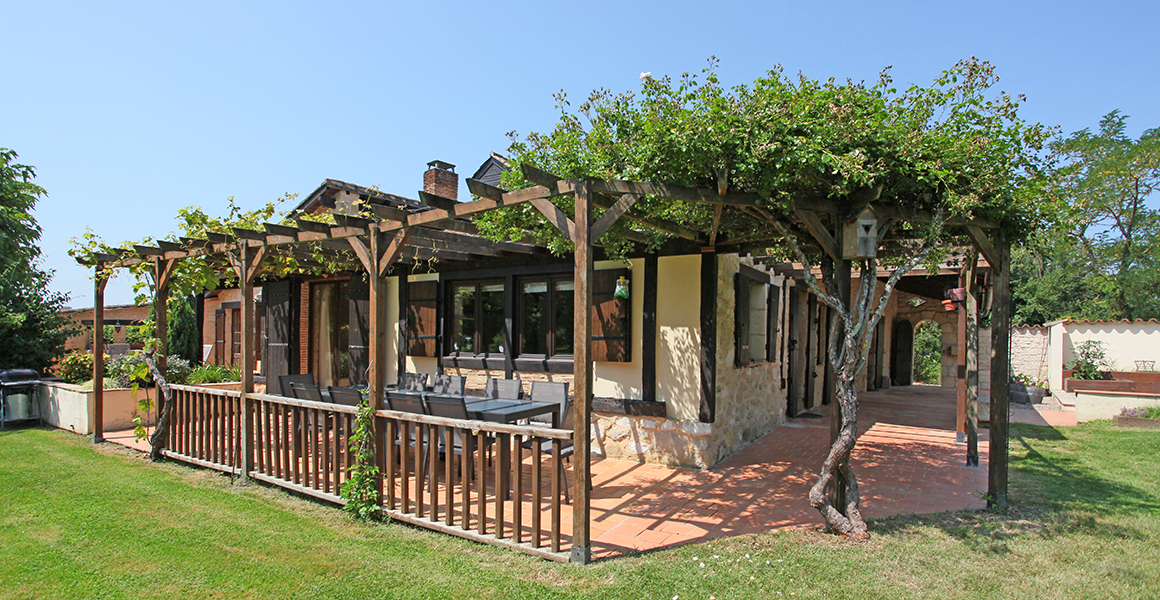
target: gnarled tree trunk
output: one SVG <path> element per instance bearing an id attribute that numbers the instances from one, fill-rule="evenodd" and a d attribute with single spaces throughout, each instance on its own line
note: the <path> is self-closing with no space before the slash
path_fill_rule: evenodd
<path id="1" fill-rule="evenodd" d="M 149 438 L 151 448 L 150 459 L 157 462 L 163 457 L 162 452 L 168 443 L 168 431 L 173 403 L 171 391 L 163 373 L 161 373 L 154 359 L 154 350 L 147 350 L 144 354 L 145 361 L 151 372 L 161 394 L 163 400 L 157 424 L 153 433 Z"/>

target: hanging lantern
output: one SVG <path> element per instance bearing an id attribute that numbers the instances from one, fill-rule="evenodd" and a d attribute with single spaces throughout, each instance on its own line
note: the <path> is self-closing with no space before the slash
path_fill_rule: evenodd
<path id="1" fill-rule="evenodd" d="M 876 257 L 878 242 L 878 219 L 872 208 L 868 206 L 859 213 L 857 217 L 843 223 L 842 228 L 842 259 L 847 260 L 867 259 Z"/>

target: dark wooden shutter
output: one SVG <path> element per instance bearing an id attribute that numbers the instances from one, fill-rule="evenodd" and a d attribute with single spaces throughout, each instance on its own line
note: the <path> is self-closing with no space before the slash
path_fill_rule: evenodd
<path id="1" fill-rule="evenodd" d="M 778 351 L 779 331 L 778 320 L 780 308 L 780 298 L 781 288 L 770 285 L 768 289 L 767 312 L 766 361 L 775 362 L 778 357 Z"/>
<path id="2" fill-rule="evenodd" d="M 218 308 L 215 312 L 215 332 L 214 357 L 214 364 L 219 365 L 226 365 L 225 356 L 226 351 L 225 346 L 225 317 L 226 311 Z"/>
<path id="3" fill-rule="evenodd" d="M 751 280 L 740 273 L 734 275 L 735 283 L 735 366 L 741 367 L 751 365 L 750 332 L 750 305 L 749 288 Z"/>
<path id="4" fill-rule="evenodd" d="M 349 380 L 352 385 L 365 385 L 367 381 L 367 373 L 369 366 L 369 282 L 365 273 L 355 273 L 348 284 L 349 304 L 349 337 L 348 344 L 349 366 Z"/>
<path id="5" fill-rule="evenodd" d="M 241 362 L 241 338 L 242 334 L 241 329 L 241 309 L 233 309 L 230 311 L 231 319 L 231 365 L 240 366 Z"/>
<path id="6" fill-rule="evenodd" d="M 631 272 L 627 269 L 612 269 L 593 272 L 592 290 L 593 300 L 591 325 L 593 337 L 592 352 L 594 362 L 631 362 L 630 341 L 631 287 L 629 299 L 615 298 L 614 294 L 618 280 L 623 276 L 631 282 Z"/>
<path id="7" fill-rule="evenodd" d="M 422 281 L 420 282 L 408 282 L 407 289 L 407 355 L 421 357 L 437 357 L 436 343 L 437 329 L 437 303 L 438 281 Z"/>
<path id="8" fill-rule="evenodd" d="M 278 378 L 282 375 L 297 374 L 299 370 L 298 346 L 299 340 L 299 287 L 298 282 L 288 280 L 264 283 L 262 292 L 264 308 L 263 323 L 265 334 L 265 344 L 263 366 L 263 372 L 267 379 L 268 393 L 274 394 L 280 392 Z"/>

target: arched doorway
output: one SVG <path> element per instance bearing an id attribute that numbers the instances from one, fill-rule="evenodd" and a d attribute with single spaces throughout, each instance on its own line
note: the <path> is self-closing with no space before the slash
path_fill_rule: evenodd
<path id="1" fill-rule="evenodd" d="M 917 383 L 937 386 L 941 384 L 942 370 L 942 327 L 935 320 L 922 320 L 915 329 L 913 343 L 914 348 L 913 356 L 912 381 Z"/>
<path id="2" fill-rule="evenodd" d="M 914 329 L 911 323 L 905 319 L 895 323 L 892 337 L 891 352 L 891 381 L 893 385 L 912 385 L 913 338 Z"/>

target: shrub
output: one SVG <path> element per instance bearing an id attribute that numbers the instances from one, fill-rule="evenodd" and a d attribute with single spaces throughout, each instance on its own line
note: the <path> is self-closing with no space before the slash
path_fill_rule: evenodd
<path id="1" fill-rule="evenodd" d="M 65 355 L 58 364 L 58 368 L 61 378 L 68 383 L 77 384 L 90 380 L 93 373 L 93 354 L 80 351 L 73 351 Z M 107 378 L 110 374 L 109 366 L 111 360 L 109 355 L 105 355 L 105 364 L 104 374 Z"/>
<path id="2" fill-rule="evenodd" d="M 240 369 L 227 367 L 229 366 L 207 364 L 192 369 L 186 381 L 189 385 L 197 385 L 211 383 L 233 382 L 240 381 Z"/>
<path id="3" fill-rule="evenodd" d="M 1021 373 L 1013 376 L 1010 381 L 1011 383 L 1020 384 L 1028 387 L 1045 388 L 1047 387 L 1047 383 L 1043 381 Z"/>
<path id="4" fill-rule="evenodd" d="M 117 380 L 106 376 L 103 380 L 103 389 L 115 389 L 119 387 Z M 78 384 L 78 391 L 92 391 L 94 388 L 94 381 L 91 379 Z"/>
<path id="5" fill-rule="evenodd" d="M 137 326 L 128 326 L 126 334 L 126 343 L 137 345 L 145 345 L 151 337 L 151 332 L 147 326 L 143 325 Z"/>
<path id="6" fill-rule="evenodd" d="M 145 366 L 144 354 L 140 351 L 135 351 L 130 353 L 116 356 L 106 362 L 106 375 L 117 380 L 118 387 L 129 388 L 135 380 L 134 373 L 145 375 L 136 378 L 137 385 L 151 385 L 155 382 Z M 186 382 L 191 370 L 189 362 L 177 356 L 170 356 L 167 361 L 166 378 L 168 383 L 175 384 L 182 384 Z"/>
<path id="7" fill-rule="evenodd" d="M 1102 379 L 1101 368 L 1108 366 L 1103 341 L 1089 340 L 1078 345 L 1075 349 L 1076 360 L 1072 364 L 1070 368 L 1075 379 L 1088 380 L 1095 380 Z"/>

